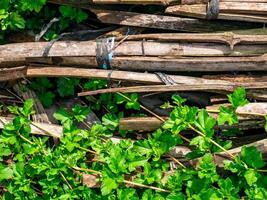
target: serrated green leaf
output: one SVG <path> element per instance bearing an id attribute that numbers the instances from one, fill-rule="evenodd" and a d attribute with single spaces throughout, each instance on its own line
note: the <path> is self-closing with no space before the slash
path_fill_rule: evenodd
<path id="1" fill-rule="evenodd" d="M 238 119 L 237 116 L 232 109 L 224 107 L 225 106 L 221 106 L 220 109 L 220 111 L 218 117 L 218 125 L 223 125 L 227 122 L 230 126 L 231 125 L 238 123 Z"/>
<path id="2" fill-rule="evenodd" d="M 207 111 L 203 109 L 198 112 L 198 117 L 196 121 L 195 122 L 196 127 L 198 127 L 201 132 L 205 134 L 206 137 L 211 138 L 213 136 L 214 132 L 214 127 L 216 123 L 216 120 L 214 118 L 210 117 Z"/>
<path id="3" fill-rule="evenodd" d="M 258 151 L 256 147 L 252 146 L 248 147 L 244 146 L 241 150 L 241 157 L 244 162 L 250 166 L 256 169 L 263 168 L 261 167 L 265 166 L 265 162 L 263 160 L 261 152 Z"/>
<path id="4" fill-rule="evenodd" d="M 3 168 L 3 166 L 0 166 L 1 167 L 0 170 L 0 181 L 10 179 L 13 177 L 13 170 L 11 168 L 7 167 Z"/>
<path id="5" fill-rule="evenodd" d="M 107 177 L 108 178 L 103 178 L 102 181 L 101 188 L 101 192 L 103 196 L 110 194 L 112 191 L 113 190 L 118 188 L 118 185 L 114 179 Z"/>
<path id="6" fill-rule="evenodd" d="M 229 102 L 230 102 L 234 109 L 235 109 L 239 106 L 243 106 L 247 104 L 248 103 L 249 103 L 247 99 L 246 98 L 246 93 L 245 88 L 241 87 L 240 87 L 236 89 L 235 90 L 232 94 L 227 95 L 228 97 Z"/>
<path id="7" fill-rule="evenodd" d="M 259 175 L 254 171 L 256 170 L 250 169 L 248 170 L 244 173 L 244 176 L 249 186 L 251 186 L 255 183 L 257 182 L 258 178 L 257 176 Z"/>

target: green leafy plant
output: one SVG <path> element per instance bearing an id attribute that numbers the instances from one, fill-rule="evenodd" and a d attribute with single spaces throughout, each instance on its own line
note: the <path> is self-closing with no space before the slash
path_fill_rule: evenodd
<path id="1" fill-rule="evenodd" d="M 113 142 L 111 137 L 118 129 L 118 113 L 110 113 L 103 115 L 102 122 L 94 125 L 89 129 L 78 128 L 80 123 L 84 124 L 86 118 L 90 111 L 89 107 L 76 105 L 69 111 L 63 108 L 56 112 L 53 116 L 64 126 L 63 135 L 56 146 L 52 143 L 48 136 L 35 136 L 31 134 L 32 123 L 30 117 L 33 112 L 32 108 L 33 104 L 32 100 L 27 100 L 22 107 L 12 106 L 8 109 L 14 116 L 13 122 L 5 125 L 0 137 L 0 184 L 4 188 L 2 198 L 7 199 L 56 199 L 143 199 L 173 200 L 194 199 L 267 199 L 267 189 L 265 163 L 261 154 L 255 147 L 242 147 L 240 155 L 233 155 L 226 150 L 231 147 L 215 135 L 215 127 L 219 122 L 209 115 L 206 110 L 185 105 L 185 100 L 178 96 L 174 96 L 172 106 L 173 110 L 169 118 L 162 127 L 144 139 L 135 140 L 123 139 L 116 143 Z M 197 165 L 187 167 L 178 160 L 170 155 L 170 151 L 176 146 L 182 144 L 184 139 L 183 130 L 192 130 L 195 134 L 190 143 L 193 150 L 189 158 L 197 161 Z M 126 107 L 128 102 L 132 105 L 137 103 L 136 95 L 123 95 L 117 94 L 115 105 Z M 88 188 L 82 180 L 87 173 L 97 177 L 98 188 Z M 214 159 L 214 152 L 223 152 L 228 155 L 219 171 Z M 166 158 L 171 159 L 177 163 L 177 169 L 171 170 L 169 163 Z M 135 106 L 130 106 L 130 110 L 136 112 Z M 44 85 L 49 85 L 47 81 L 43 80 Z M 236 101 L 234 94 L 231 100 Z"/>

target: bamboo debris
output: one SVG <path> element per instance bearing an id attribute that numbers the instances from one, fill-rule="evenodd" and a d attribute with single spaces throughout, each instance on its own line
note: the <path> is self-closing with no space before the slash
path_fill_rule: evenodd
<path id="1" fill-rule="evenodd" d="M 267 19 L 266 4 L 261 2 L 260 6 L 264 6 L 262 11 L 260 7 L 258 7 L 258 5 L 252 8 L 248 5 L 247 4 L 253 4 L 251 3 L 239 3 L 241 2 L 236 3 L 234 8 L 237 8 L 234 10 L 229 9 L 229 5 L 233 4 L 235 3 L 230 2 L 226 2 L 224 3 L 220 3 L 220 8 L 220 12 L 217 19 L 224 20 L 239 21 L 250 22 L 265 23 Z M 196 4 L 194 5 L 177 5 L 166 8 L 165 13 L 174 15 L 192 17 L 194 18 L 205 19 L 207 18 L 207 6 L 204 4 Z M 241 8 L 243 8 L 243 10 L 237 10 Z M 221 8 L 221 5 L 225 6 Z M 263 15 L 257 15 L 259 14 L 265 14 Z M 245 7 L 246 4 L 248 7 Z M 240 7 L 240 6 L 244 6 L 244 7 Z M 227 12 L 224 11 L 227 10 Z M 243 5 L 238 5 L 241 4 Z M 244 13 L 246 14 L 241 14 Z"/>

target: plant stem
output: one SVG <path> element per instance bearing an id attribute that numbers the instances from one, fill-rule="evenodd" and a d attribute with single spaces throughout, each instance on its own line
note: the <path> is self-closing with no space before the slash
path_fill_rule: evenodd
<path id="1" fill-rule="evenodd" d="M 171 193 L 169 192 L 171 191 L 160 188 L 152 186 L 150 186 L 142 184 L 129 181 L 126 180 L 122 181 L 126 184 L 128 184 L 136 186 L 145 188 L 152 189 L 157 191 L 166 192 Z"/>
<path id="2" fill-rule="evenodd" d="M 87 149 L 80 146 L 77 146 L 78 149 L 88 152 L 94 154 L 96 154 L 96 152 L 92 150 Z"/>
<path id="3" fill-rule="evenodd" d="M 208 138 L 211 143 L 212 143 L 223 151 L 227 154 L 233 159 L 235 158 L 235 156 L 219 144 L 212 139 L 210 138 Z M 188 124 L 189 128 L 196 132 L 197 133 L 201 136 L 205 138 L 206 137 L 205 134 L 204 134 L 192 126 L 193 125 Z"/>
<path id="4" fill-rule="evenodd" d="M 174 157 L 170 155 L 168 155 L 171 159 L 183 168 L 184 168 L 185 170 L 186 166 L 182 164 L 179 160 Z"/>

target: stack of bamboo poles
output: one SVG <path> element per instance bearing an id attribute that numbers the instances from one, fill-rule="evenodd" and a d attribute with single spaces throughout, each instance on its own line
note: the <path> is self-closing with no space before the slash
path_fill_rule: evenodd
<path id="1" fill-rule="evenodd" d="M 82 41 L 57 41 L 51 47 L 48 54 L 44 56 L 44 52 L 50 44 L 46 42 L 29 42 L 10 44 L 0 46 L 0 81 L 6 81 L 25 78 L 52 77 L 74 77 L 90 79 L 95 78 L 113 81 L 119 81 L 120 85 L 116 84 L 117 87 L 92 91 L 81 91 L 78 96 L 84 96 L 118 92 L 123 93 L 139 92 L 142 96 L 156 94 L 155 100 L 166 92 L 175 92 L 196 98 L 200 92 L 209 94 L 210 105 L 206 107 L 208 112 L 216 118 L 220 107 L 227 102 L 226 94 L 241 86 L 247 88 L 247 97 L 254 102 L 238 109 L 236 113 L 240 123 L 234 127 L 244 131 L 257 129 L 261 131 L 265 123 L 264 117 L 267 113 L 267 35 L 238 34 L 241 29 L 248 29 L 249 33 L 257 31 L 267 19 L 267 0 L 220 0 L 218 20 L 202 20 L 207 18 L 207 11 L 210 1 L 206 0 L 78 0 L 49 0 L 50 3 L 65 4 L 72 5 L 83 9 L 95 15 L 95 20 L 97 19 L 106 26 L 115 25 L 121 26 L 111 33 L 104 33 L 101 37 L 116 36 L 114 46 L 109 53 L 113 56 L 110 61 L 111 69 L 101 69 L 96 59 L 98 40 Z M 145 117 L 121 118 L 119 126 L 121 130 L 132 130 L 150 132 L 160 127 L 167 116 Z M 152 4 L 165 6 L 167 14 L 178 15 L 174 16 L 156 13 L 151 14 L 132 12 L 119 6 L 109 6 L 108 4 L 141 4 L 145 5 Z M 31 124 L 33 134 L 47 134 L 46 130 L 51 130 L 56 134 L 52 137 L 58 138 L 62 136 L 62 127 L 55 124 L 50 124 L 49 120 L 41 120 Z M 248 143 L 255 145 L 267 156 L 266 137 L 264 133 L 247 140 L 247 135 L 241 145 Z M 185 146 L 176 147 L 177 152 L 172 153 L 176 157 L 183 157 L 190 149 Z M 222 164 L 224 154 L 215 156 L 216 162 Z M 20 96 L 25 98 L 37 96 L 28 91 Z M 0 128 L 11 119 L 1 117 Z M 128 27 L 131 27 L 140 34 L 130 35 Z M 217 130 L 228 130 L 230 126 L 217 126 Z M 240 153 L 240 147 L 229 150 L 233 153 Z M 43 114 L 44 110 L 39 108 L 39 115 Z M 222 20 L 231 20 L 231 22 L 219 21 Z M 141 34 L 143 31 L 150 34 Z M 240 72 L 242 75 L 233 75 Z M 107 4 L 104 9 L 102 4 Z M 141 107 L 149 111 L 145 106 Z"/>

